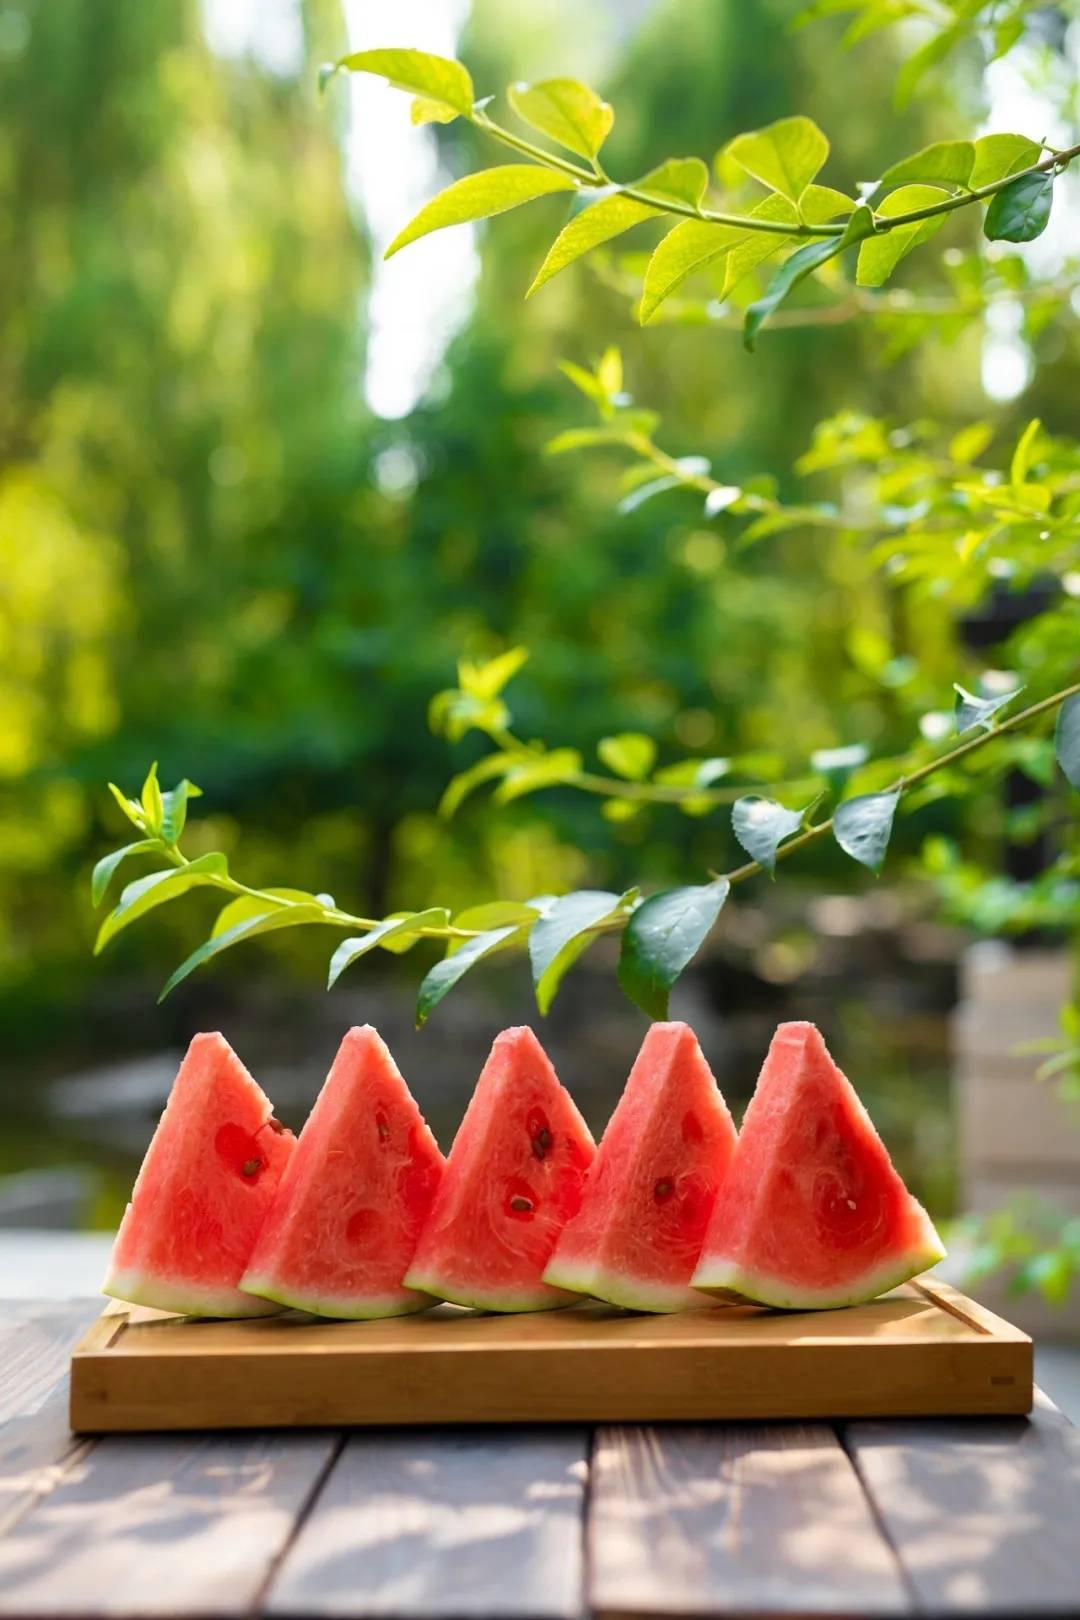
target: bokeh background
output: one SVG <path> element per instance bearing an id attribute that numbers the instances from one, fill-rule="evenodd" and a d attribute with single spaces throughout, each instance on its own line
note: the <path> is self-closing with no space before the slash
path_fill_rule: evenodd
<path id="1" fill-rule="evenodd" d="M 775 333 L 750 357 L 723 324 L 636 324 L 613 278 L 578 265 L 524 306 L 521 297 L 558 224 L 560 201 L 432 237 L 383 264 L 382 247 L 441 182 L 499 156 L 466 127 L 412 129 L 407 98 L 366 77 L 317 93 L 316 65 L 350 47 L 409 43 L 465 59 L 481 92 L 559 72 L 594 82 L 618 109 L 609 166 L 626 176 L 796 110 L 828 129 L 848 186 L 929 140 L 991 129 L 1068 130 L 1077 44 L 1061 13 L 1000 63 L 962 49 L 904 112 L 892 110 L 891 85 L 911 42 L 891 29 L 846 52 L 841 18 L 794 30 L 787 0 L 400 0 L 390 9 L 356 0 L 0 0 L 0 1229 L 112 1225 L 183 1046 L 196 1028 L 222 1027 L 291 1123 L 298 1124 L 348 1023 L 377 1021 L 446 1145 L 491 1038 L 504 1023 L 536 1018 L 521 961 L 480 970 L 415 1034 L 411 1007 L 423 953 L 359 965 L 329 997 L 322 991 L 331 939 L 299 932 L 239 949 L 156 1005 L 161 982 L 206 932 L 214 907 L 196 894 L 125 934 L 96 961 L 88 873 L 124 830 L 106 781 L 136 792 L 149 763 L 200 784 L 187 850 L 223 848 L 245 880 L 327 891 L 364 913 L 570 888 L 690 880 L 734 854 L 726 819 L 659 810 L 614 822 L 594 800 L 556 789 L 498 809 L 481 793 L 449 823 L 435 811 L 446 780 L 484 750 L 431 735 L 426 707 L 459 658 L 524 643 L 532 656 L 507 693 L 518 733 L 582 749 L 619 730 L 650 731 L 664 756 L 758 753 L 790 773 L 816 750 L 864 740 L 881 756 L 903 752 L 924 709 L 948 707 L 952 679 L 1037 664 L 1078 622 L 1059 615 L 1044 639 L 1017 640 L 1009 610 L 927 590 L 901 607 L 843 540 L 797 528 L 743 552 L 681 492 L 621 514 L 611 456 L 545 457 L 544 442 L 585 415 L 557 366 L 620 345 L 633 394 L 661 414 L 668 449 L 708 455 L 721 480 L 771 475 L 787 497 L 830 489 L 792 470 L 821 418 L 848 411 L 896 423 L 989 421 L 1004 445 L 1036 414 L 1055 432 L 1075 429 L 1080 367 L 1072 306 L 1052 299 L 1037 326 L 1006 296 L 972 320 L 851 322 Z M 985 898 L 1037 872 L 1047 820 L 992 770 L 974 800 L 930 798 L 899 826 L 885 879 L 875 882 L 834 849 L 743 892 L 672 1005 L 694 1022 L 732 1105 L 744 1103 L 777 1018 L 815 1017 L 862 1091 L 911 1185 L 941 1219 L 1027 1190 L 1069 1203 L 1078 1159 L 1014 1166 L 971 1193 L 956 1046 L 987 1025 L 971 997 L 1002 1003 L 992 984 L 1018 946 L 987 945 L 1009 913 Z M 643 1031 L 600 946 L 571 977 L 540 1034 L 600 1129 Z M 1039 928 L 1017 1027 L 1052 1035 L 1057 1003 L 1072 984 L 1067 919 Z M 1077 210 L 1060 202 L 1030 272 L 1059 288 L 1077 241 Z M 940 875 L 953 839 L 980 863 L 943 895 Z M 923 280 L 962 274 L 970 221 Z"/>

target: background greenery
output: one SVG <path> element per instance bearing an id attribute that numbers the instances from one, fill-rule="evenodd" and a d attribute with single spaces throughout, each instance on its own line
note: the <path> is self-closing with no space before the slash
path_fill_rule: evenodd
<path id="1" fill-rule="evenodd" d="M 782 498 L 880 506 L 882 460 L 986 419 L 990 464 L 1003 465 L 1030 417 L 1058 436 L 1070 428 L 1080 369 L 1064 238 L 1040 261 L 1012 251 L 976 257 L 977 220 L 951 220 L 933 257 L 899 278 L 928 309 L 768 332 L 754 357 L 700 302 L 644 330 L 632 323 L 625 288 L 636 262 L 576 266 L 522 305 L 564 205 L 551 198 L 480 231 L 477 285 L 426 394 L 403 419 L 381 420 L 364 401 L 371 238 L 346 176 L 348 107 L 337 86 L 320 102 L 315 65 L 346 48 L 344 17 L 330 0 L 298 4 L 303 50 L 291 69 L 215 49 L 207 11 L 188 0 L 134 7 L 119 0 L 3 0 L 0 11 L 0 819 L 0 1033 L 11 1092 L 98 1055 L 181 1040 L 209 1005 L 198 978 L 159 1013 L 150 1004 L 167 972 L 204 935 L 197 898 L 121 938 L 95 963 L 88 871 L 122 829 L 104 781 L 136 791 L 149 761 L 201 785 L 187 850 L 243 847 L 243 877 L 325 890 L 364 914 L 599 884 L 689 880 L 738 858 L 726 820 L 661 809 L 614 821 L 592 800 L 558 789 L 499 809 L 481 794 L 448 823 L 435 810 L 447 779 L 485 751 L 482 738 L 434 739 L 425 719 L 431 693 L 452 684 L 456 659 L 527 644 L 533 656 L 509 690 L 516 734 L 595 753 L 598 739 L 622 730 L 654 734 L 664 761 L 691 754 L 757 755 L 765 778 L 797 774 L 813 751 L 862 740 L 885 759 L 907 750 L 922 717 L 994 666 L 1039 685 L 1075 670 L 1080 582 L 1058 552 L 1036 629 L 963 631 L 995 592 L 1041 580 L 1038 557 L 1011 574 L 930 567 L 903 593 L 848 526 L 793 525 L 748 548 L 681 489 L 620 513 L 621 456 L 544 456 L 544 443 L 588 414 L 556 362 L 589 363 L 616 342 L 635 398 L 661 413 L 667 451 L 710 456 L 713 478 L 740 484 L 767 474 Z M 965 33 L 904 108 L 890 111 L 895 75 L 914 45 L 901 29 L 878 31 L 846 53 L 842 15 L 795 28 L 788 0 L 579 6 L 474 0 L 458 49 L 482 90 L 556 71 L 591 78 L 619 110 L 604 160 L 627 175 L 677 151 L 710 156 L 730 133 L 804 110 L 828 130 L 848 188 L 925 142 L 979 131 L 996 83 L 981 36 Z M 999 789 L 1005 759 L 987 760 L 981 792 L 965 800 L 928 795 L 899 825 L 889 872 L 897 919 L 923 909 L 991 932 L 1015 922 L 1068 926 L 1069 895 L 1033 902 L 1004 876 L 1006 840 L 1073 839 L 1058 798 L 1012 809 Z M 758 930 L 719 945 L 798 1008 L 800 975 L 813 963 L 814 898 L 868 891 L 873 881 L 834 849 L 809 851 L 778 897 L 758 893 Z M 236 952 L 214 969 L 242 1000 L 274 984 L 320 991 L 327 945 L 300 932 Z M 1025 20 L 1021 64 L 1056 117 L 1073 116 L 1066 12 L 1052 6 Z M 496 156 L 458 124 L 422 133 L 450 178 Z M 944 1041 L 925 1062 L 933 1094 L 892 1069 L 894 1094 L 943 1115 Z M 1002 341 L 1021 382 L 985 392 Z M 927 1180 L 947 1202 L 947 1151 L 939 1135 Z M 825 418 L 839 418 L 800 473 L 793 468 Z M 1012 294 L 1029 279 L 1036 293 L 1025 316 Z M 1026 762 L 1045 780 L 1047 752 Z"/>

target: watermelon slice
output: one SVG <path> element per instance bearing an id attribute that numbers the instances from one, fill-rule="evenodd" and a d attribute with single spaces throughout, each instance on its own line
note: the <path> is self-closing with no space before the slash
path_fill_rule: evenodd
<path id="1" fill-rule="evenodd" d="M 318 1315 L 349 1319 L 402 1315 L 431 1307 L 431 1296 L 401 1286 L 444 1169 L 443 1156 L 382 1039 L 370 1025 L 347 1032 L 283 1176 L 241 1284 L 246 1292 Z"/>
<path id="2" fill-rule="evenodd" d="M 190 1044 L 145 1157 L 117 1236 L 102 1291 L 122 1300 L 188 1315 L 227 1317 L 265 1315 L 279 1308 L 239 1291 L 239 1282 L 296 1140 L 274 1117 L 269 1101 L 221 1034 L 198 1034 Z"/>
<path id="3" fill-rule="evenodd" d="M 661 1313 L 710 1303 L 690 1286 L 717 1193 L 737 1144 L 734 1125 L 695 1036 L 686 1023 L 655 1023 L 648 1031 L 586 1181 L 581 1208 L 564 1229 L 543 1277 L 547 1284 L 590 1294 L 624 1308 Z"/>
<path id="4" fill-rule="evenodd" d="M 851 1084 L 833 1061 L 817 1028 L 808 1022 L 792 1022 L 778 1027 L 745 1117 L 731 1168 L 717 1199 L 693 1284 L 699 1288 L 786 1309 L 833 1308 L 863 1302 L 891 1289 L 941 1260 L 945 1251 L 929 1217 L 908 1192 Z"/>
<path id="5" fill-rule="evenodd" d="M 546 1309 L 572 1302 L 575 1296 L 545 1284 L 541 1277 L 562 1228 L 579 1207 L 584 1177 L 596 1150 L 586 1125 L 531 1029 L 522 1026 L 504 1031 L 496 1039 L 454 1141 L 444 1175 L 404 1284 L 450 1301 L 484 1310 L 509 1312 Z"/>

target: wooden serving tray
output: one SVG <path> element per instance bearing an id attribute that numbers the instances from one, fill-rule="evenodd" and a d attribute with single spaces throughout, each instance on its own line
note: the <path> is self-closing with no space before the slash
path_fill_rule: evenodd
<path id="1" fill-rule="evenodd" d="M 726 1304 L 665 1316 L 631 1315 L 596 1303 L 531 1315 L 493 1316 L 441 1306 L 428 1313 L 374 1322 L 327 1322 L 294 1314 L 243 1321 L 201 1321 L 113 1303 L 82 1340 L 72 1358 L 71 1427 L 78 1432 L 413 1424 L 805 1419 L 908 1415 L 1018 1414 L 1030 1411 L 1034 1394 L 1031 1338 L 942 1283 L 919 1279 L 872 1303 L 836 1311 L 785 1314 Z"/>

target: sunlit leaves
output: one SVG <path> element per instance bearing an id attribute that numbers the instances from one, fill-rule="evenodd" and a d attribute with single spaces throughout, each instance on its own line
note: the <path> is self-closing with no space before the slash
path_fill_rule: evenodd
<path id="1" fill-rule="evenodd" d="M 619 777 L 634 781 L 641 781 L 648 776 L 655 762 L 657 750 L 654 738 L 642 733 L 622 733 L 601 739 L 597 746 L 597 752 L 602 762 Z"/>
<path id="2" fill-rule="evenodd" d="M 890 839 L 895 811 L 900 797 L 899 790 L 857 796 L 843 802 L 837 807 L 833 819 L 833 836 L 840 847 L 855 860 L 875 872 L 880 871 Z"/>
<path id="3" fill-rule="evenodd" d="M 527 649 L 512 648 L 483 664 L 462 658 L 458 666 L 459 687 L 444 690 L 434 695 L 429 705 L 428 719 L 431 730 L 458 742 L 471 728 L 495 734 L 509 722 L 509 712 L 499 694 L 528 658 Z"/>
<path id="4" fill-rule="evenodd" d="M 725 154 L 755 179 L 796 203 L 824 165 L 829 153 L 829 142 L 817 125 L 807 117 L 799 115 L 779 120 L 760 130 L 741 134 L 728 143 Z"/>
<path id="5" fill-rule="evenodd" d="M 1031 167 L 1039 161 L 1042 151 L 1040 144 L 1020 134 L 1000 133 L 982 136 L 974 142 L 974 163 L 966 181 L 972 189 L 978 189 Z"/>
<path id="6" fill-rule="evenodd" d="M 955 700 L 955 730 L 960 734 L 977 726 L 990 730 L 994 729 L 994 716 L 1002 709 L 1012 702 L 1022 689 L 1018 687 L 1005 692 L 986 696 L 978 696 L 966 691 L 959 683 L 954 683 Z"/>
<path id="7" fill-rule="evenodd" d="M 1036 417 L 1027 424 L 1019 438 L 1010 463 L 1010 483 L 1014 490 L 1019 490 L 1027 480 L 1036 459 L 1036 450 L 1041 434 L 1041 421 Z"/>
<path id="8" fill-rule="evenodd" d="M 463 65 L 457 61 L 414 49 L 384 48 L 349 53 L 338 62 L 337 68 L 355 72 L 365 72 L 384 77 L 395 87 L 410 92 L 427 101 L 439 104 L 450 116 L 467 115 L 471 112 L 475 97 L 471 76 Z"/>
<path id="9" fill-rule="evenodd" d="M 524 122 L 576 154 L 591 160 L 596 156 L 614 123 L 613 108 L 586 85 L 568 78 L 554 78 L 531 85 L 519 84 L 510 87 L 507 93 L 511 106 Z"/>
<path id="10" fill-rule="evenodd" d="M 549 751 L 532 754 L 515 762 L 505 774 L 494 795 L 495 803 L 504 804 L 539 790 L 571 782 L 581 771 L 583 762 L 580 752 L 572 748 L 557 748 Z"/>
<path id="11" fill-rule="evenodd" d="M 738 799 L 732 809 L 732 825 L 735 836 L 742 848 L 770 873 L 774 872 L 778 846 L 801 828 L 807 809 L 789 810 L 776 801 L 752 795 Z"/>
<path id="12" fill-rule="evenodd" d="M 604 198 L 581 211 L 561 231 L 550 249 L 525 296 L 530 296 L 562 269 L 597 246 L 617 236 L 648 219 L 656 217 L 661 211 L 618 193 Z"/>
<path id="13" fill-rule="evenodd" d="M 103 921 L 95 945 L 95 954 L 99 953 L 123 928 L 156 907 L 182 895 L 195 887 L 212 884 L 220 877 L 227 875 L 227 861 L 224 853 L 210 852 L 178 868 L 172 867 L 149 874 L 130 883 L 123 889 L 119 902 Z"/>
<path id="14" fill-rule="evenodd" d="M 529 935 L 528 947 L 538 1009 L 545 1016 L 567 971 L 596 937 L 600 925 L 619 916 L 635 903 L 639 891 L 633 889 L 622 896 L 606 891 L 583 890 L 559 897 L 534 924 Z"/>
<path id="15" fill-rule="evenodd" d="M 731 886 L 722 878 L 707 885 L 678 888 L 648 897 L 631 915 L 624 931 L 618 971 L 619 982 L 625 993 L 652 1018 L 661 1019 L 667 1016 L 669 990 L 696 954 L 715 923 Z"/>
<path id="16" fill-rule="evenodd" d="M 881 176 L 878 188 L 906 183 L 930 183 L 952 188 L 969 185 L 976 158 L 975 144 L 970 141 L 943 141 L 932 144 L 890 166 Z"/>
<path id="17" fill-rule="evenodd" d="M 927 239 L 945 222 L 946 214 L 938 214 L 923 220 L 896 227 L 883 234 L 874 234 L 861 243 L 856 273 L 857 283 L 862 286 L 880 286 L 886 281 L 901 259 L 916 246 Z M 913 212 L 938 203 L 950 195 L 940 187 L 918 184 L 902 186 L 884 199 L 877 211 L 879 217 L 885 219 Z"/>
<path id="18" fill-rule="evenodd" d="M 658 245 L 649 262 L 644 279 L 639 315 L 642 324 L 648 322 L 665 299 L 670 296 L 689 275 L 710 265 L 745 236 L 740 228 L 695 220 L 686 220 L 674 226 Z"/>
<path id="19" fill-rule="evenodd" d="M 161 818 L 160 833 L 167 843 L 177 844 L 186 824 L 187 810 L 189 800 L 201 796 L 201 789 L 187 779 L 182 779 L 175 788 L 162 792 Z"/>
<path id="20" fill-rule="evenodd" d="M 1053 176 L 1045 173 L 1028 173 L 1020 176 L 994 195 L 987 210 L 983 228 L 985 236 L 991 241 L 1030 242 L 1040 236 L 1049 222 L 1053 197 Z"/>
<path id="21" fill-rule="evenodd" d="M 669 159 L 632 184 L 632 189 L 655 196 L 673 199 L 696 208 L 701 204 L 708 182 L 708 171 L 703 161 L 696 157 Z"/>
<path id="22" fill-rule="evenodd" d="M 189 955 L 168 979 L 158 999 L 162 1002 L 178 984 L 197 968 L 237 944 L 262 934 L 283 929 L 323 921 L 326 909 L 313 898 L 309 902 L 278 906 L 267 906 L 222 928 L 220 918 L 210 938 Z"/>
<path id="23" fill-rule="evenodd" d="M 1074 788 L 1080 790 L 1080 693 L 1075 693 L 1064 702 L 1059 710 L 1055 734 L 1055 750 L 1057 759 L 1066 778 Z"/>
<path id="24" fill-rule="evenodd" d="M 860 206 L 852 214 L 841 236 L 835 236 L 812 242 L 797 251 L 779 268 L 764 295 L 749 306 L 744 319 L 744 345 L 753 352 L 757 335 L 761 328 L 796 286 L 816 269 L 868 234 L 874 227 L 869 208 Z"/>
<path id="25" fill-rule="evenodd" d="M 453 183 L 423 207 L 413 219 L 391 242 L 384 255 L 387 259 L 407 245 L 434 231 L 456 224 L 496 215 L 548 194 L 577 189 L 577 182 L 568 175 L 533 164 L 508 164 L 493 167 L 465 177 Z"/>
<path id="26" fill-rule="evenodd" d="M 423 928 L 444 928 L 449 922 L 449 912 L 440 906 L 421 911 L 399 913 L 384 919 L 363 935 L 346 938 L 334 951 L 329 967 L 327 988 L 331 989 L 340 976 L 351 964 L 377 947 L 389 948 L 391 944 L 406 948 L 416 942 Z"/>
<path id="27" fill-rule="evenodd" d="M 140 799 L 145 826 L 152 834 L 161 835 L 164 814 L 164 803 L 157 773 L 157 765 L 155 761 L 151 766 L 143 785 Z"/>
<path id="28" fill-rule="evenodd" d="M 98 907 L 103 899 L 113 876 L 118 868 L 129 856 L 159 849 L 156 839 L 145 839 L 129 843 L 103 856 L 94 866 L 91 878 L 91 895 L 93 907 Z"/>
<path id="29" fill-rule="evenodd" d="M 434 1009 L 475 964 L 506 946 L 518 932 L 518 925 L 511 923 L 481 933 L 464 943 L 454 954 L 446 956 L 433 967 L 422 981 L 418 995 L 416 1017 L 417 1027 L 422 1027 Z"/>

